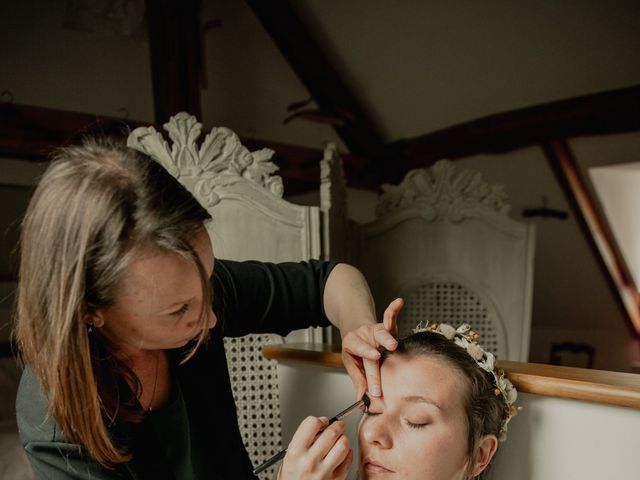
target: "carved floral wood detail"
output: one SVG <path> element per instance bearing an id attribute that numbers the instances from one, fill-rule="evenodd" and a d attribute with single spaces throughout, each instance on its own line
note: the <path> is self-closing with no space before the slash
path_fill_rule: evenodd
<path id="1" fill-rule="evenodd" d="M 172 143 L 170 148 L 162 134 L 153 127 L 138 127 L 128 136 L 127 145 L 149 155 L 164 166 L 173 176 L 181 180 L 206 207 L 215 206 L 220 200 L 218 192 L 221 187 L 229 186 L 241 181 L 249 181 L 265 189 L 281 199 L 283 193 L 283 185 L 281 177 L 273 174 L 278 168 L 271 160 L 274 152 L 267 148 L 251 152 L 241 143 L 239 137 L 230 129 L 223 127 L 213 127 L 199 147 L 196 142 L 201 135 L 202 125 L 194 116 L 181 111 L 162 126 L 167 132 Z"/>
<path id="2" fill-rule="evenodd" d="M 402 183 L 396 186 L 386 184 L 382 186 L 383 192 L 376 208 L 376 215 L 380 217 L 398 210 L 409 208 L 421 210 L 423 218 L 427 221 L 446 219 L 453 222 L 459 222 L 480 212 L 493 212 L 506 216 L 509 207 L 504 186 L 486 183 L 479 172 L 456 168 L 450 160 L 440 160 L 430 168 L 416 169 L 409 172 L 405 177 Z"/>
<path id="3" fill-rule="evenodd" d="M 332 208 L 336 208 L 346 212 L 347 208 L 346 187 L 346 183 L 343 171 L 343 164 L 342 159 L 339 154 L 335 143 L 330 142 L 325 146 L 323 159 L 320 164 L 321 194 L 321 208 L 328 211 Z M 321 191 L 326 189 L 326 192 Z"/>
<path id="4" fill-rule="evenodd" d="M 347 215 L 347 203 L 346 184 L 343 171 L 343 162 L 334 143 L 330 143 L 325 146 L 323 159 L 320 163 L 320 206 L 323 219 L 323 227 L 324 245 L 323 250 L 324 258 L 345 262 L 351 261 L 350 255 L 351 240 L 350 227 Z"/>

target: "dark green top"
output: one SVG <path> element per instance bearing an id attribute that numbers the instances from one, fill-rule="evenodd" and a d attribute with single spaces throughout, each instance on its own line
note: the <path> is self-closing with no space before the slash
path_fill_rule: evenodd
<path id="1" fill-rule="evenodd" d="M 116 441 L 125 445 L 134 454 L 131 461 L 112 470 L 105 469 L 88 458 L 80 445 L 67 442 L 59 428 L 46 414 L 47 404 L 33 371 L 28 366 L 23 373 L 16 403 L 18 425 L 22 442 L 37 479 L 67 480 L 72 479 L 97 479 L 104 480 L 127 479 L 177 480 L 198 479 L 255 479 L 251 464 L 241 439 L 229 378 L 223 342 L 223 336 L 240 336 L 250 333 L 276 333 L 284 335 L 294 329 L 328 325 L 322 302 L 325 283 L 335 263 L 317 261 L 275 264 L 217 260 L 212 280 L 214 289 L 214 308 L 220 321 L 212 331 L 211 339 L 186 364 L 180 365 L 183 349 L 167 351 L 170 367 L 175 384 L 173 401 L 166 408 L 150 414 L 139 424 L 119 422 L 109 430 Z"/>

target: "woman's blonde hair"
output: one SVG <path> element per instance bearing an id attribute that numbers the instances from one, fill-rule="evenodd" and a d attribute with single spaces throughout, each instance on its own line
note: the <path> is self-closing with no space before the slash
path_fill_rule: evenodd
<path id="1" fill-rule="evenodd" d="M 140 249 L 152 247 L 180 254 L 192 260 L 200 272 L 205 301 L 211 303 L 211 288 L 201 263 L 190 242 L 210 216 L 188 191 L 159 164 L 144 154 L 109 140 L 87 140 L 80 146 L 66 147 L 58 150 L 35 191 L 23 221 L 20 242 L 20 263 L 15 334 L 22 361 L 35 371 L 48 402 L 48 411 L 69 441 L 80 444 L 94 460 L 107 467 L 130 460 L 131 455 L 126 449 L 115 444 L 107 427 L 116 420 L 139 421 L 144 414 L 136 398 L 140 388 L 140 381 L 118 356 L 115 346 L 109 345 L 97 329 L 89 333 L 87 321 L 93 311 L 111 306 L 123 273 Z M 202 333 L 187 358 L 208 338 L 207 314 L 201 311 Z"/>

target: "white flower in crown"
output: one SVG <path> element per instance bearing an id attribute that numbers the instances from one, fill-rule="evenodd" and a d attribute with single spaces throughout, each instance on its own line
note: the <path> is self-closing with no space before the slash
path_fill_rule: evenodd
<path id="1" fill-rule="evenodd" d="M 452 340 L 455 336 L 457 332 L 456 331 L 453 327 L 447 324 L 440 324 L 440 328 L 438 330 L 440 333 L 444 335 L 447 339 Z"/>
<path id="2" fill-rule="evenodd" d="M 465 323 L 462 323 L 456 330 L 456 332 L 461 335 L 463 335 L 470 331 L 471 330 L 471 326 L 469 324 Z M 442 326 L 446 325 L 447 326 L 451 326 L 447 324 L 439 324 Z"/>
<path id="3" fill-rule="evenodd" d="M 467 348 L 466 349 L 469 354 L 474 360 L 478 361 L 478 362 L 482 360 L 485 354 L 484 350 L 478 345 L 476 344 L 469 344 Z"/>
<path id="4" fill-rule="evenodd" d="M 506 390 L 508 380 L 503 376 L 498 376 L 497 380 L 497 384 L 498 388 L 502 390 Z"/>
<path id="5" fill-rule="evenodd" d="M 481 367 L 482 368 L 486 371 L 492 373 L 495 369 L 495 357 L 492 353 L 488 352 L 484 352 L 486 357 L 481 363 L 479 363 Z"/>
<path id="6" fill-rule="evenodd" d="M 500 389 L 506 394 L 506 399 L 508 404 L 513 404 L 517 399 L 517 391 L 511 382 L 506 377 L 502 376 L 503 377 L 499 377 L 501 385 Z"/>
<path id="7" fill-rule="evenodd" d="M 429 321 L 424 322 L 420 321 L 412 331 L 414 333 L 418 333 L 422 332 L 429 331 Z"/>

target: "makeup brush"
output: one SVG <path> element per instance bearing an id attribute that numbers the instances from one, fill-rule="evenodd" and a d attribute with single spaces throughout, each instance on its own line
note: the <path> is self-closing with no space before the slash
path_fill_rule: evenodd
<path id="1" fill-rule="evenodd" d="M 366 392 L 361 399 L 348 407 L 344 410 L 337 414 L 329 420 L 329 425 L 345 417 L 355 410 L 363 406 L 367 409 L 370 404 L 370 400 Z M 253 470 L 255 476 L 282 459 L 286 454 L 288 450 L 284 449 L 269 459 Z"/>

